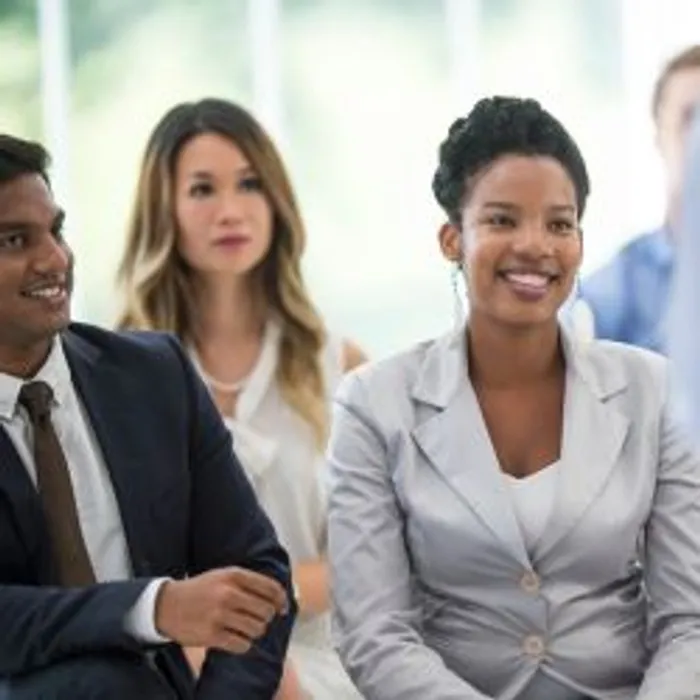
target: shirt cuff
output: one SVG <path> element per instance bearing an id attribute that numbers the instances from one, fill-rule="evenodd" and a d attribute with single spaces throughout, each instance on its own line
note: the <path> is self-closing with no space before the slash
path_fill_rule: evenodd
<path id="1" fill-rule="evenodd" d="M 126 632 L 139 641 L 152 644 L 167 643 L 171 641 L 157 632 L 155 621 L 155 610 L 157 598 L 162 585 L 171 579 L 161 578 L 151 581 L 128 613 L 125 622 Z"/>

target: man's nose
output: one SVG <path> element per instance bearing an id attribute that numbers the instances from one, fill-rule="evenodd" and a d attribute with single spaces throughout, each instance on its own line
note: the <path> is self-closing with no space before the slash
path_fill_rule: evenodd
<path id="1" fill-rule="evenodd" d="M 34 267 L 36 271 L 44 274 L 55 273 L 63 273 L 69 268 L 72 258 L 72 253 L 63 239 L 58 238 L 50 232 L 43 236 L 34 261 Z"/>

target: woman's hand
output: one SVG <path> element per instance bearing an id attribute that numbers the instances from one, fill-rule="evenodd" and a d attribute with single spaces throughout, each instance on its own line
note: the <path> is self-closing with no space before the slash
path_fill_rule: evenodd
<path id="1" fill-rule="evenodd" d="M 294 567 L 292 573 L 299 610 L 300 617 L 320 614 L 328 610 L 330 604 L 329 593 L 329 574 L 327 562 L 323 559 L 303 562 Z"/>
<path id="2" fill-rule="evenodd" d="M 284 667 L 283 675 L 277 692 L 273 700 L 312 700 L 310 695 L 303 689 L 297 673 L 291 660 L 287 658 Z"/>
<path id="3" fill-rule="evenodd" d="M 199 676 L 206 657 L 207 649 L 200 647 L 184 647 L 183 651 L 188 662 L 196 678 Z"/>

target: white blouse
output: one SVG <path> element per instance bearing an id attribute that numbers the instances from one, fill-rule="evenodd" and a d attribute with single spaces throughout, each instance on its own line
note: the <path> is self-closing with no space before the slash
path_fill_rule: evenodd
<path id="1" fill-rule="evenodd" d="M 520 527 L 527 552 L 532 557 L 535 548 L 546 527 L 549 518 L 552 511 L 556 495 L 556 486 L 560 463 L 556 462 L 551 465 L 525 478 L 521 479 L 505 474 L 509 485 L 516 517 Z"/>
<path id="2" fill-rule="evenodd" d="M 317 449 L 312 429 L 282 397 L 276 379 L 281 330 L 277 322 L 269 321 L 266 327 L 258 360 L 238 397 L 235 417 L 224 417 L 225 424 L 232 431 L 235 452 L 254 488 L 260 503 L 272 521 L 280 541 L 287 551 L 293 565 L 326 557 L 327 511 L 324 455 Z M 305 690 L 316 700 L 355 700 L 361 697 L 345 673 L 332 646 L 330 628 L 330 612 L 314 616 L 300 616 L 295 625 L 290 646 L 290 654 Z M 321 359 L 329 404 L 343 373 L 342 341 L 330 337 L 323 351 Z"/>

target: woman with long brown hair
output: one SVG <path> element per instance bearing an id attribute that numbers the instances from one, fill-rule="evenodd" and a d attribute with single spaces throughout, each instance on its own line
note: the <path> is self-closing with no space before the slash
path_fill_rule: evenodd
<path id="1" fill-rule="evenodd" d="M 272 141 L 252 115 L 235 104 L 219 99 L 179 104 L 167 112 L 151 134 L 144 156 L 118 280 L 126 300 L 118 323 L 119 327 L 173 332 L 183 341 L 233 434 L 238 455 L 291 558 L 299 606 L 299 617 L 290 648 L 288 668 L 278 697 L 299 698 L 305 692 L 318 699 L 359 698 L 340 665 L 330 643 L 328 569 L 325 558 L 326 510 L 321 469 L 328 425 L 328 399 L 343 373 L 365 360 L 355 344 L 330 337 L 307 292 L 300 268 L 306 232 L 286 169 Z M 196 668 L 196 652 L 189 652 Z"/>

